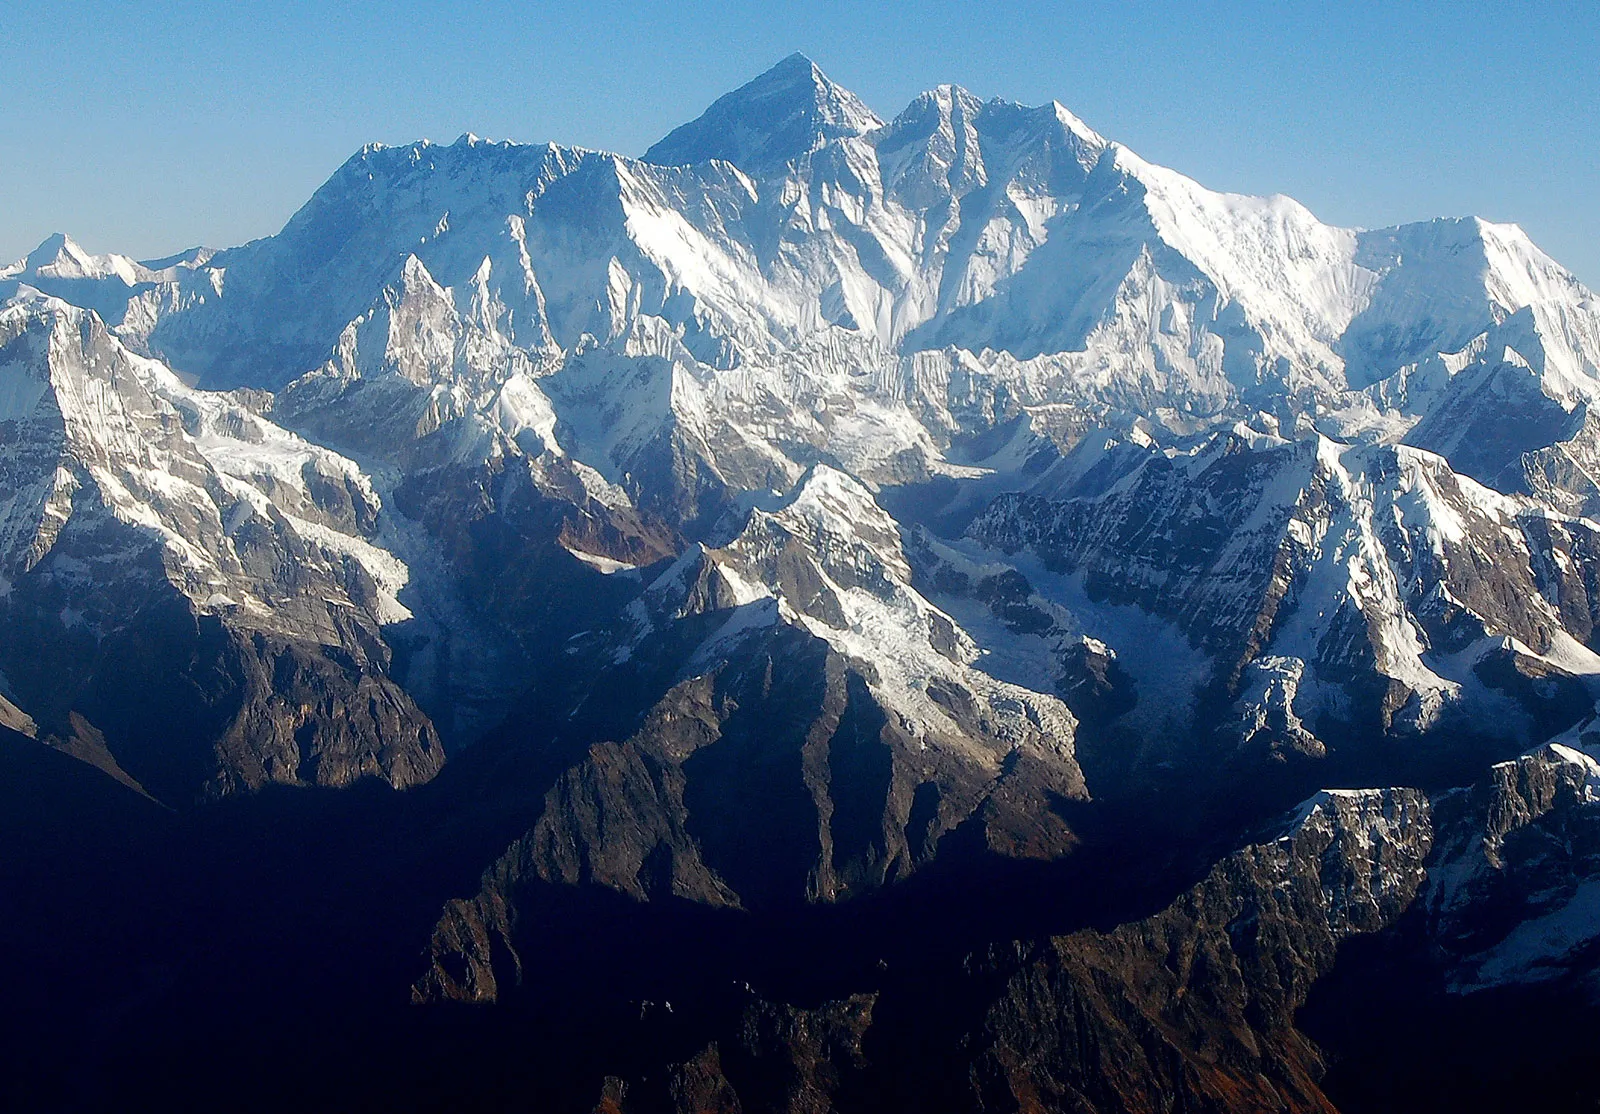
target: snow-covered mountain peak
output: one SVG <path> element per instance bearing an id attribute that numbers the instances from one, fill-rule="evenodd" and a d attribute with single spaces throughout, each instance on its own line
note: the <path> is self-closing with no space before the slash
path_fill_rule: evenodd
<path id="1" fill-rule="evenodd" d="M 1061 125 L 1087 145 L 1095 147 L 1103 147 L 1106 141 L 1080 118 L 1059 102 L 1052 100 L 1048 106 L 1055 118 Z"/>
<path id="2" fill-rule="evenodd" d="M 886 127 L 897 130 L 921 127 L 951 129 L 952 121 L 975 118 L 983 109 L 984 102 L 962 86 L 945 82 L 921 93 Z"/>
<path id="3" fill-rule="evenodd" d="M 203 266 L 216 254 L 216 250 L 205 246 L 195 246 L 165 257 L 140 261 L 139 266 L 149 271 L 163 274 L 168 277 L 176 277 L 179 272 L 190 271 Z"/>
<path id="4" fill-rule="evenodd" d="M 783 176 L 788 165 L 834 139 L 862 135 L 882 126 L 882 121 L 856 95 L 832 82 L 809 58 L 797 52 L 738 89 L 718 99 L 701 117 L 672 131 L 644 154 L 643 161 L 660 165 L 688 165 L 715 160 L 730 162 L 756 177 Z"/>
<path id="5" fill-rule="evenodd" d="M 981 652 L 969 634 L 913 587 L 896 525 L 863 485 L 838 469 L 816 464 L 774 510 L 753 509 L 738 536 L 721 548 L 694 547 L 652 584 L 647 597 L 659 617 L 727 611 L 727 622 L 698 650 L 694 660 L 702 663 L 727 650 L 731 641 L 778 623 L 801 627 L 862 669 L 871 692 L 893 711 L 901 728 L 922 750 L 933 746 L 996 769 L 1004 755 L 1022 752 L 1066 771 L 1073 786 L 1080 783 L 1072 748 L 1077 720 L 1058 698 L 996 679 L 975 666 Z"/>
<path id="6" fill-rule="evenodd" d="M 1600 320 L 1591 293 L 1572 274 L 1535 246 L 1520 227 L 1469 217 L 1434 220 L 1360 233 L 1357 263 L 1382 276 L 1370 300 L 1341 342 L 1353 386 L 1366 386 L 1396 368 L 1437 355 L 1462 351 L 1477 337 L 1523 309 L 1530 309 L 1544 353 L 1519 352 L 1524 359 L 1537 359 L 1554 396 L 1582 389 L 1578 384 L 1600 375 Z"/>
<path id="7" fill-rule="evenodd" d="M 886 124 L 799 55 L 761 75 L 652 148 L 647 161 L 565 147 L 482 141 L 363 148 L 273 237 L 146 276 L 132 289 L 122 279 L 41 281 L 39 288 L 96 309 L 134 349 L 160 355 L 202 386 L 277 389 L 315 369 L 401 370 L 394 397 L 423 430 L 476 409 L 520 367 L 539 368 L 564 429 L 582 430 L 571 451 L 617 484 L 675 437 L 728 489 L 785 490 L 819 451 L 865 481 L 887 483 L 982 460 L 960 444 L 1039 407 L 1079 429 L 1115 410 L 1185 436 L 1263 411 L 1294 422 L 1313 413 L 1340 437 L 1397 440 L 1419 427 L 1418 441 L 1493 486 L 1507 462 L 1571 436 L 1600 363 L 1600 319 L 1591 296 L 1512 227 L 1467 220 L 1366 234 L 1325 225 L 1292 199 L 1221 194 L 1107 141 L 1056 102 L 1030 107 L 940 84 Z M 1520 375 L 1560 411 L 1481 468 L 1416 424 L 1446 389 L 1521 389 Z M 656 402 L 624 405 L 637 383 Z M 603 415 L 631 415 L 626 438 Z"/>
<path id="8" fill-rule="evenodd" d="M 365 539 L 382 504 L 367 478 L 348 460 L 270 424 L 236 397 L 189 389 L 162 364 L 129 352 L 94 314 L 52 297 L 14 299 L 0 313 L 0 345 L 9 357 L 0 366 L 0 417 L 11 429 L 0 513 L 0 558 L 12 571 L 33 569 L 62 537 L 80 528 L 79 518 L 118 522 L 130 552 L 152 543 L 160 550 L 164 578 L 200 608 L 228 607 L 242 621 L 273 629 L 297 622 L 296 608 L 263 586 L 255 546 L 298 547 L 307 568 L 329 569 L 342 594 L 347 587 L 378 622 L 409 616 L 392 596 L 407 581 L 404 566 Z"/>
<path id="9" fill-rule="evenodd" d="M 984 103 L 961 86 L 945 84 L 921 94 L 889 124 L 871 134 L 885 189 L 914 210 L 938 206 L 945 197 L 959 197 L 990 184 L 1016 190 L 1022 195 L 1075 196 L 1106 142 L 1055 102 L 1034 108 L 997 98 Z"/>
<path id="10" fill-rule="evenodd" d="M 856 573 L 869 568 L 901 584 L 910 584 L 911 575 L 901 548 L 900 532 L 894 519 L 876 503 L 871 493 L 857 480 L 843 472 L 823 464 L 813 465 L 772 517 L 790 531 L 803 537 L 822 558 L 826 567 L 838 563 L 849 567 Z"/>
<path id="11" fill-rule="evenodd" d="M 1207 276 L 1226 299 L 1240 302 L 1249 313 L 1280 332 L 1282 341 L 1319 348 L 1336 340 L 1366 301 L 1376 276 L 1355 264 L 1356 233 L 1322 223 L 1300 203 L 1284 195 L 1260 197 L 1212 191 L 1180 173 L 1147 161 L 1120 144 L 1112 143 L 1107 154 L 1116 170 L 1143 187 L 1143 203 L 1162 239 Z"/>
<path id="12" fill-rule="evenodd" d="M 338 784 L 376 775 L 399 787 L 429 778 L 443 761 L 436 731 L 408 695 L 386 675 L 392 657 L 381 628 L 414 618 L 397 596 L 410 582 L 410 567 L 377 541 L 382 503 L 370 479 L 353 463 L 262 418 L 260 393 L 229 395 L 191 389 L 161 363 L 129 351 L 96 313 L 29 290 L 0 306 L 0 599 L 7 630 L 51 628 L 58 636 L 0 642 L 7 674 L 43 737 L 88 733 L 100 766 L 125 783 L 175 801 L 276 782 Z M 215 746 L 178 713 L 190 684 L 219 684 Z M 84 692 L 98 684 L 128 684 L 138 697 L 88 705 Z M 183 650 L 126 641 L 160 626 L 180 642 Z"/>
<path id="13" fill-rule="evenodd" d="M 911 207 L 926 207 L 942 195 L 960 196 L 989 182 L 976 125 L 984 104 L 960 86 L 943 85 L 919 95 L 893 122 L 872 134 L 883 185 Z"/>
<path id="14" fill-rule="evenodd" d="M 26 279 L 86 280 L 119 279 L 129 287 L 150 279 L 149 270 L 125 256 L 114 254 L 90 254 L 64 233 L 55 233 L 48 237 L 23 259 L 0 271 L 0 279 L 19 277 Z"/>

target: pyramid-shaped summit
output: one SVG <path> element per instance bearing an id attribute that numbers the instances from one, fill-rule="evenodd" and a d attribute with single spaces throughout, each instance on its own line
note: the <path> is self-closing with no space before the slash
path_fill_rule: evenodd
<path id="1" fill-rule="evenodd" d="M 854 94 L 834 83 L 805 54 L 794 53 L 748 83 L 718 99 L 697 119 L 676 129 L 645 152 L 644 161 L 662 165 L 688 165 L 716 159 L 730 162 L 757 178 L 782 172 L 787 165 L 835 138 L 860 135 L 880 127 L 884 122 Z"/>

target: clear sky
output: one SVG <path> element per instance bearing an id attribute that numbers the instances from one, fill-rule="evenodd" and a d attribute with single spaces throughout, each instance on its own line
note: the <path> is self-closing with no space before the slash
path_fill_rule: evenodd
<path id="1" fill-rule="evenodd" d="M 494 138 L 572 143 L 633 154 L 788 53 L 801 49 L 887 119 L 921 90 L 945 81 L 1031 104 L 1057 98 L 1102 133 L 1215 189 L 1294 195 L 1326 221 L 1366 227 L 1467 212 L 1517 223 L 1590 285 L 1600 285 L 1600 0 L 1492 5 L 1474 0 L 1221 3 L 792 3 L 783 0 L 731 3 L 495 2 L 278 3 L 38 2 L 0 4 L 0 261 L 18 258 L 52 231 L 67 231 L 88 248 L 154 258 L 197 243 L 223 247 L 273 232 L 364 141 L 450 140 L 466 130 Z"/>

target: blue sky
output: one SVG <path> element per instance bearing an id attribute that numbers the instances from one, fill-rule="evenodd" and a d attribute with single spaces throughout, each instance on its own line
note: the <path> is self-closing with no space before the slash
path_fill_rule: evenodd
<path id="1" fill-rule="evenodd" d="M 1417 3 L 978 3 L 561 3 L 181 3 L 147 0 L 140 3 L 4 4 L 0 19 L 0 259 L 17 258 L 52 231 L 68 231 L 89 248 L 153 258 L 199 242 L 221 247 L 271 233 L 364 141 L 450 140 L 465 130 L 496 138 L 564 142 L 635 153 L 719 96 L 798 48 L 888 118 L 922 89 L 947 81 L 1028 103 L 1059 99 L 1099 131 L 1214 188 L 1296 196 L 1326 221 L 1368 226 L 1468 212 L 1522 224 L 1542 246 L 1592 285 L 1600 285 L 1600 3 Z"/>

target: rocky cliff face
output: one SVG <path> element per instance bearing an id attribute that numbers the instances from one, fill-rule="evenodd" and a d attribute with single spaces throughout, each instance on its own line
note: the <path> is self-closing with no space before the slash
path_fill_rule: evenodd
<path id="1" fill-rule="evenodd" d="M 1065 854 L 1076 841 L 1057 804 L 1087 797 L 1072 749 L 1074 718 L 1057 700 L 995 680 L 971 665 L 977 653 L 968 635 L 913 590 L 895 526 L 858 483 L 819 467 L 790 499 L 771 511 L 756 509 L 728 546 L 694 550 L 656 575 L 633 605 L 621 640 L 569 647 L 573 654 L 611 665 L 561 697 L 572 709 L 552 745 L 579 757 L 545 793 L 536 824 L 485 873 L 478 896 L 449 904 L 433 939 L 431 969 L 416 988 L 419 999 L 491 1000 L 520 968 L 519 909 L 545 887 L 598 885 L 643 901 L 664 896 L 716 907 L 757 910 L 858 897 L 905 878 L 955 844 L 1008 858 L 1047 859 Z"/>
<path id="2" fill-rule="evenodd" d="M 1204 653 L 1208 668 L 1195 685 L 1226 711 L 1217 727 L 1234 735 L 1239 746 L 1321 757 L 1330 743 L 1350 750 L 1382 737 L 1480 731 L 1528 743 L 1567 723 L 1587 705 L 1594 622 L 1585 570 L 1596 538 L 1588 523 L 1494 491 L 1454 473 L 1444 459 L 1403 446 L 1346 448 L 1313 433 L 1293 441 L 1242 426 L 1186 452 L 1161 451 L 1125 441 L 1084 446 L 1052 469 L 1035 492 L 996 499 L 968 529 L 969 538 L 1004 552 L 1032 551 L 1048 572 L 1074 578 L 1090 598 L 1162 617 Z"/>
<path id="3" fill-rule="evenodd" d="M 1230 854 L 1198 884 L 1156 915 L 1105 932 L 1093 930 L 990 948 L 941 976 L 951 984 L 939 993 L 902 985 L 803 1011 L 756 1001 L 745 1008 L 737 1029 L 675 1069 L 666 1096 L 618 1078 L 608 1081 L 598 1109 L 904 1109 L 1136 1111 L 1173 1108 L 1222 1111 L 1335 1109 L 1317 1085 L 1325 1069 L 1320 1051 L 1294 1025 L 1310 986 L 1332 966 L 1340 941 L 1354 934 L 1381 932 L 1405 913 L 1423 883 L 1435 833 L 1428 799 L 1415 790 L 1323 792 L 1300 807 L 1281 835 Z M 898 995 L 945 1006 L 937 1021 L 894 1000 Z"/>
<path id="4" fill-rule="evenodd" d="M 1314 985 L 1332 971 L 1353 969 L 1339 958 L 1343 941 L 1357 937 L 1386 948 L 1386 964 L 1406 963 L 1408 989 L 1420 973 L 1461 1002 L 1558 984 L 1588 998 L 1586 1018 L 1594 1017 L 1594 931 L 1583 898 L 1594 819 L 1594 760 L 1571 744 L 1553 744 L 1493 768 L 1476 785 L 1430 798 L 1416 790 L 1324 791 L 1298 806 L 1281 831 L 1226 856 L 1198 883 L 1156 914 L 1118 927 L 992 946 L 941 972 L 939 991 L 926 986 L 927 971 L 905 978 L 879 976 L 876 989 L 802 1011 L 753 999 L 704 1050 L 648 1081 L 608 1077 L 597 1110 L 849 1109 L 938 1107 L 953 1110 L 1306 1110 L 1365 1109 L 1385 1092 L 1352 1085 L 1359 1061 L 1329 1076 L 1328 1052 L 1305 1034 L 1298 1018 Z M 1406 1099 L 1425 1109 L 1456 1109 L 1472 1093 L 1413 1063 Z M 1494 1088 L 1502 1074 L 1443 1053 L 1438 1071 L 1477 1076 Z M 1508 1041 L 1506 1072 L 1539 1052 Z M 1578 1090 L 1541 1087 L 1555 1105 L 1575 1101 Z M 1368 1015 L 1356 1021 L 1375 1033 L 1387 1027 Z M 1374 1065 L 1392 1071 L 1399 1050 Z"/>
<path id="5" fill-rule="evenodd" d="M 1600 931 L 1593 906 L 1600 767 L 1591 753 L 1595 739 L 1584 742 L 1577 730 L 1564 742 L 1552 743 L 1514 761 L 1495 766 L 1486 781 L 1444 797 L 1437 805 L 1442 829 L 1451 833 L 1432 867 L 1425 901 L 1416 914 L 1437 946 L 1450 993 L 1460 995 L 1507 985 L 1562 984 L 1593 999 L 1600 993 L 1595 968 Z"/>
<path id="6" fill-rule="evenodd" d="M 1139 1110 L 1180 1097 L 1187 1106 L 1202 1110 L 1332 1109 L 1315 1084 L 1323 1069 L 1317 1050 L 1294 1029 L 1294 1015 L 1314 982 L 1331 967 L 1339 941 L 1354 933 L 1378 931 L 1393 923 L 1416 896 L 1434 831 L 1426 798 L 1414 791 L 1325 792 L 1303 805 L 1290 831 L 1274 842 L 1251 846 L 1224 859 L 1201 884 L 1156 917 L 1105 933 L 1091 932 L 1055 939 L 1021 961 L 981 1023 L 972 1073 L 975 1109 L 1055 1109 Z"/>
<path id="7" fill-rule="evenodd" d="M 406 568 L 372 543 L 382 505 L 366 477 L 351 462 L 284 432 L 257 416 L 248 399 L 189 392 L 166 368 L 130 354 L 93 315 L 54 300 L 14 303 L 4 314 L 6 519 L 4 621 L 10 635 L 0 647 L 0 665 L 15 700 L 45 736 L 94 753 L 100 762 L 174 803 L 274 782 L 338 786 L 373 775 L 400 787 L 428 780 L 444 760 L 438 737 L 409 695 L 388 676 L 391 654 L 380 628 L 405 614 L 395 595 L 406 582 Z"/>

